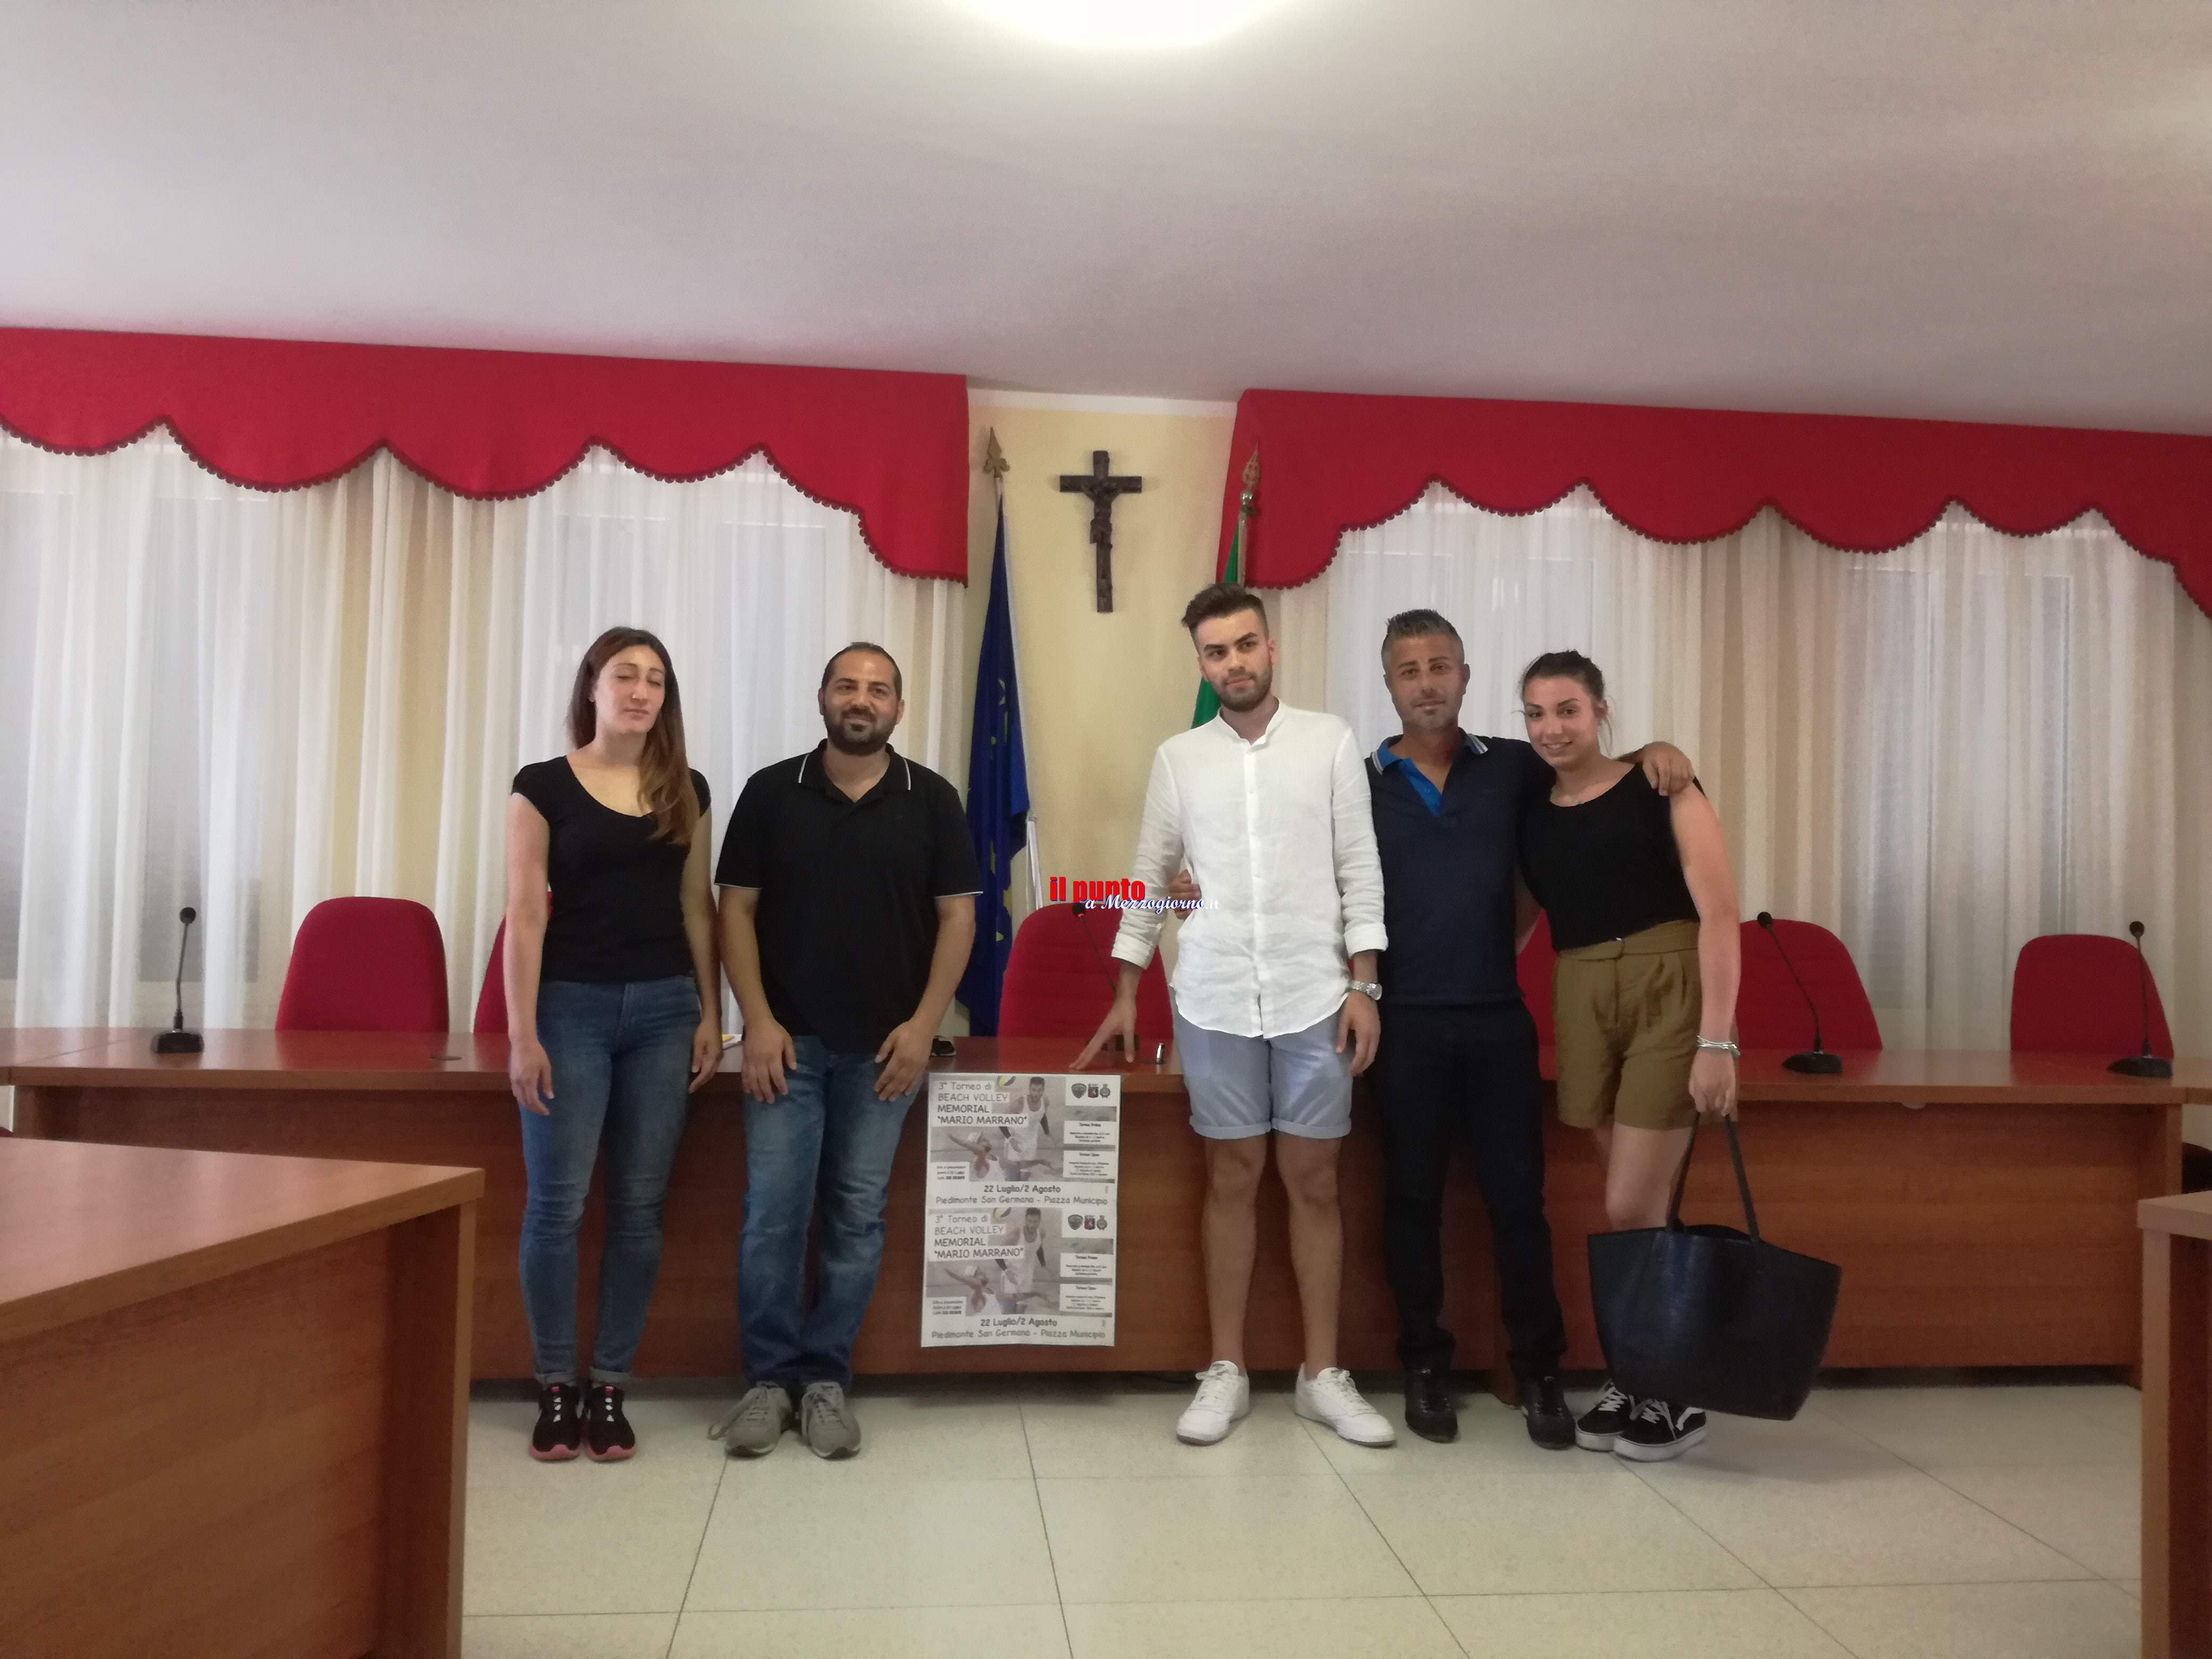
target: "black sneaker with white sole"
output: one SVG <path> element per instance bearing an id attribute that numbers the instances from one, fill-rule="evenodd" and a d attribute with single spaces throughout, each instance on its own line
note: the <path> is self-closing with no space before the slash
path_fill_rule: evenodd
<path id="1" fill-rule="evenodd" d="M 1636 1402 L 1608 1379 L 1595 1402 L 1575 1424 L 1575 1443 L 1583 1449 L 1600 1452 L 1613 1451 L 1618 1437 L 1627 1425 L 1634 1412 Z"/>
<path id="2" fill-rule="evenodd" d="M 1707 1425 L 1706 1413 L 1699 1408 L 1676 1406 L 1656 1398 L 1637 1400 L 1633 1417 L 1617 1437 L 1613 1449 L 1617 1456 L 1641 1462 L 1659 1462 L 1678 1457 L 1705 1437 Z"/>

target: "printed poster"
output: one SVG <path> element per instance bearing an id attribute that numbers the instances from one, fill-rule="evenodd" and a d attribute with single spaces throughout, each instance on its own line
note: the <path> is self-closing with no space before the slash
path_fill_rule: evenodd
<path id="1" fill-rule="evenodd" d="M 1114 1075 L 932 1073 L 928 1091 L 929 1130 L 921 1321 L 922 1346 L 1006 1345 L 1110 1346 L 1114 1343 L 1121 1080 Z"/>

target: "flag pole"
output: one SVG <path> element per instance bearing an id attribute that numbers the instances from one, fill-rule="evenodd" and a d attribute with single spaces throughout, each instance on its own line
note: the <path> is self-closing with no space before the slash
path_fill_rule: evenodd
<path id="1" fill-rule="evenodd" d="M 1024 815 L 1024 849 L 1028 856 L 1028 880 L 1032 913 L 1043 907 L 1041 838 L 1034 807 Z M 987 445 L 981 468 L 992 480 L 996 514 L 1003 525 L 1005 476 L 1011 469 L 994 428 L 987 428 Z M 1018 626 L 1012 590 L 1014 582 L 1012 561 L 1009 556 L 1006 573 L 1008 586 L 1008 627 L 1018 671 Z M 1026 729 L 1023 744 L 1026 748 Z"/>

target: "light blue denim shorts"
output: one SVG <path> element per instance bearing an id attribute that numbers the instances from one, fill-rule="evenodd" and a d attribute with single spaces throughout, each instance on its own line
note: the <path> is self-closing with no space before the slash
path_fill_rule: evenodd
<path id="1" fill-rule="evenodd" d="M 1232 1035 L 1204 1029 L 1186 1022 L 1177 1010 L 1174 1020 L 1177 1052 L 1191 1104 L 1191 1127 L 1201 1137 L 1221 1139 L 1249 1138 L 1275 1131 L 1314 1139 L 1338 1139 L 1348 1133 L 1351 1120 L 1352 1048 L 1335 1053 L 1337 1014 L 1330 1015 L 1303 1030 L 1271 1038 Z"/>

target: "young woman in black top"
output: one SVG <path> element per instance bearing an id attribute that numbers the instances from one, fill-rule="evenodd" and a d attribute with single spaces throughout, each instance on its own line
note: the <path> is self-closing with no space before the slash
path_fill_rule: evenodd
<path id="1" fill-rule="evenodd" d="M 1607 714 L 1602 673 L 1584 655 L 1565 651 L 1537 658 L 1522 677 L 1523 714 L 1529 740 L 1555 774 L 1549 794 L 1528 804 L 1520 834 L 1527 884 L 1547 913 L 1558 959 L 1553 989 L 1559 1110 L 1563 1122 L 1591 1130 L 1606 1173 L 1607 1216 L 1615 1230 L 1664 1225 L 1671 1183 L 1698 1115 L 1733 1116 L 1736 1109 L 1735 1017 L 1740 974 L 1739 905 L 1718 817 L 1699 787 L 1660 797 L 1635 764 L 1605 755 L 1600 731 Z M 1678 1455 L 1705 1435 L 1705 1413 L 1676 1402 L 1630 1400 L 1610 1384 L 1577 1425 L 1577 1443 L 1645 1462 Z"/>
<path id="2" fill-rule="evenodd" d="M 542 1461 L 626 1459 L 635 1449 L 623 1398 L 659 1267 L 663 1199 L 686 1120 L 688 1095 L 714 1073 L 720 1055 L 719 969 L 714 954 L 706 780 L 687 764 L 678 687 L 664 646 L 643 629 L 611 629 L 590 647 L 577 673 L 568 716 L 571 752 L 520 769 L 508 805 L 507 936 L 503 969 L 508 1010 L 511 1087 L 519 1103 L 528 1186 L 519 1264 L 541 1400 L 531 1455 Z M 606 1218 L 590 1387 L 580 1388 L 576 1335 L 577 1235 L 592 1168 L 605 1146 Z"/>

